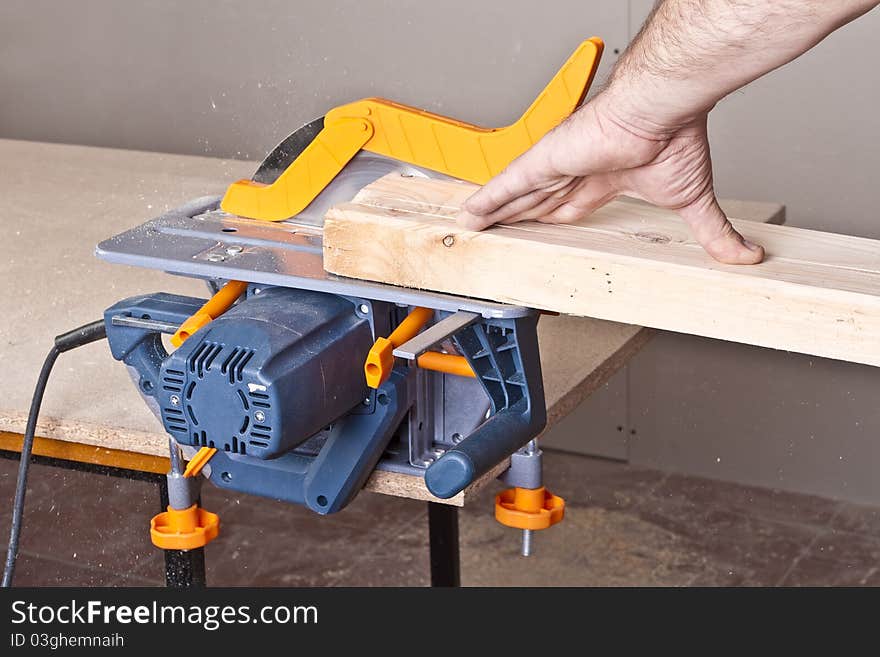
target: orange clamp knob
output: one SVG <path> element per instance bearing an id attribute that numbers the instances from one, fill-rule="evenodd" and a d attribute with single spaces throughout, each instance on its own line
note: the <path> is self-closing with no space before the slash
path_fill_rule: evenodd
<path id="1" fill-rule="evenodd" d="M 168 510 L 153 517 L 150 524 L 151 540 L 155 546 L 164 549 L 189 550 L 202 547 L 215 538 L 219 532 L 219 516 L 203 509 L 194 504 L 190 508 L 179 510 L 168 506 Z"/>
<path id="2" fill-rule="evenodd" d="M 545 529 L 563 520 L 565 503 L 564 499 L 549 492 L 543 487 L 532 489 L 516 487 L 503 491 L 495 498 L 495 516 L 497 521 L 504 525 L 525 530 L 538 530 Z"/>

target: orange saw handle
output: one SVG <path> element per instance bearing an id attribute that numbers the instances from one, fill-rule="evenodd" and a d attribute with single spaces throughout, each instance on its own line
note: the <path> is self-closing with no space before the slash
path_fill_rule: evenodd
<path id="1" fill-rule="evenodd" d="M 270 185 L 247 180 L 237 181 L 229 187 L 220 206 L 225 212 L 251 218 L 277 221 L 289 218 L 303 211 L 361 149 L 478 184 L 484 184 L 573 112 L 584 99 L 595 75 L 604 46 L 601 39 L 594 37 L 582 42 L 518 121 L 503 128 L 484 128 L 380 98 L 368 98 L 332 109 L 325 117 L 323 129 L 290 166 Z"/>

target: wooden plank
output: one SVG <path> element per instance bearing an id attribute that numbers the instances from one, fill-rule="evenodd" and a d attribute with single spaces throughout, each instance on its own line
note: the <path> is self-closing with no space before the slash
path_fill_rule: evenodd
<path id="1" fill-rule="evenodd" d="M 765 245 L 768 255 L 764 263 L 752 266 L 723 265 L 712 260 L 691 238 L 684 224 L 671 212 L 621 200 L 604 207 L 587 220 L 568 225 L 529 223 L 495 227 L 480 233 L 465 231 L 449 220 L 475 188 L 470 184 L 389 175 L 367 187 L 350 203 L 330 209 L 324 230 L 325 268 L 337 274 L 417 288 L 436 290 L 557 311 L 880 366 L 880 241 L 733 219 L 735 225 L 749 240 Z"/>

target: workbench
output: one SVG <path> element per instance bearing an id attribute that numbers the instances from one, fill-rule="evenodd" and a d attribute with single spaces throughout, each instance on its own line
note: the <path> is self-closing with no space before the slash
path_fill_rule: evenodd
<path id="1" fill-rule="evenodd" d="M 156 271 L 108 264 L 94 257 L 95 244 L 197 197 L 222 194 L 229 182 L 252 175 L 255 162 L 7 140 L 0 140 L 0 223 L 6 256 L 0 262 L 0 272 L 8 300 L 0 332 L 0 362 L 4 363 L 0 403 L 0 451 L 10 458 L 19 452 L 36 375 L 55 335 L 101 317 L 105 308 L 128 296 L 159 291 L 206 297 L 207 287 L 194 279 L 173 276 Z M 50 380 L 37 428 L 34 457 L 64 467 L 91 468 L 101 472 L 154 479 L 162 487 L 168 467 L 168 436 L 139 396 L 124 367 L 112 359 L 104 341 L 62 355 Z M 549 430 L 606 381 L 644 345 L 653 332 L 640 327 L 585 318 L 543 316 L 538 324 Z M 504 469 L 504 464 L 449 501 L 432 497 L 419 477 L 376 470 L 365 487 L 371 492 L 429 501 L 435 582 L 455 583 L 457 573 L 456 506 L 462 506 L 476 490 Z M 742 219 L 781 222 L 785 208 L 778 204 L 724 201 L 725 210 Z"/>

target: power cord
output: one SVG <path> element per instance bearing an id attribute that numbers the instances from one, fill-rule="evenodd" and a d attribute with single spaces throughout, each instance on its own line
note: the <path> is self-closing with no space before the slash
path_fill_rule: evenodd
<path id="1" fill-rule="evenodd" d="M 37 381 L 31 403 L 22 446 L 13 507 L 13 512 L 6 561 L 2 581 L 2 587 L 10 587 L 12 584 L 18 551 L 27 486 L 27 478 L 39 411 L 49 376 L 56 360 L 60 354 L 78 347 L 97 341 L 106 337 L 104 320 L 98 320 L 55 337 L 54 344 L 45 359 Z"/>

